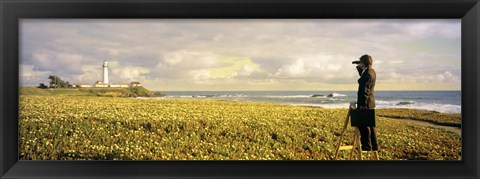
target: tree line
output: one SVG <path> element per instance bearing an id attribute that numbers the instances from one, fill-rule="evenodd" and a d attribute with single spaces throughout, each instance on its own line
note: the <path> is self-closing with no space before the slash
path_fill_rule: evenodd
<path id="1" fill-rule="evenodd" d="M 38 87 L 39 88 L 69 88 L 73 88 L 73 86 L 70 82 L 62 80 L 60 77 L 52 75 L 51 75 L 47 78 L 51 80 L 50 81 L 48 86 L 43 83 L 40 83 Z"/>

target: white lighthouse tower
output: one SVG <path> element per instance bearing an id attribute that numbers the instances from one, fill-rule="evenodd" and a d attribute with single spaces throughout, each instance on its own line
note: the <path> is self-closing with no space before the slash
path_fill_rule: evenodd
<path id="1" fill-rule="evenodd" d="M 104 84 L 108 84 L 109 83 L 108 78 L 108 62 L 105 60 L 103 63 L 103 82 Z"/>

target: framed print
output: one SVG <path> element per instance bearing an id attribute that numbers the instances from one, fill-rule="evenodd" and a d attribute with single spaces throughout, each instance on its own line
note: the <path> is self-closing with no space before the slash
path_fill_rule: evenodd
<path id="1" fill-rule="evenodd" d="M 478 116 L 479 6 L 478 1 L 313 1 L 141 1 L 73 1 L 6 1 L 2 3 L 1 99 L 0 174 L 6 178 L 54 177 L 59 178 L 131 177 L 183 178 L 188 177 L 251 178 L 262 177 L 365 178 L 386 177 L 409 178 L 478 178 Z"/>

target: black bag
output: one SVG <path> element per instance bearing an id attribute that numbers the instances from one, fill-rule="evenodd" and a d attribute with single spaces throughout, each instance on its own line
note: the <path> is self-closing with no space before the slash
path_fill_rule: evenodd
<path id="1" fill-rule="evenodd" d="M 351 114 L 351 126 L 356 127 L 375 127 L 375 123 L 376 119 L 375 110 L 373 109 L 352 109 Z"/>

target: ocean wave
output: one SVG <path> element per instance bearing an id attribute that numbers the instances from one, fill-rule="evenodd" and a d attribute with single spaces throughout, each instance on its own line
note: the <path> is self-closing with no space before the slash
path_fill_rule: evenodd
<path id="1" fill-rule="evenodd" d="M 432 103 L 412 103 L 414 104 L 398 105 L 378 105 L 377 108 L 401 108 L 418 109 L 434 111 L 445 113 L 461 113 L 461 105 L 448 104 Z"/>
<path id="2" fill-rule="evenodd" d="M 248 97 L 247 95 L 241 94 L 232 94 L 214 95 L 203 95 L 199 94 L 201 95 L 179 95 L 165 96 L 168 98 L 228 98 L 232 97 L 233 98 L 244 97 Z"/>
<path id="3" fill-rule="evenodd" d="M 194 96 L 190 95 L 186 95 L 174 96 L 167 96 L 169 95 L 165 96 L 165 98 L 191 98 Z"/>
<path id="4" fill-rule="evenodd" d="M 225 94 L 216 96 L 217 97 L 249 97 L 247 95 L 241 94 Z"/>
<path id="5" fill-rule="evenodd" d="M 390 101 L 376 100 L 376 104 L 378 105 L 382 105 L 397 106 L 401 106 L 412 105 L 416 103 L 415 101 L 407 100 L 409 101 L 405 100 L 394 100 Z"/>
<path id="6" fill-rule="evenodd" d="M 461 113 L 461 105 L 446 104 L 432 103 L 417 103 L 402 105 L 396 105 L 400 102 L 396 101 L 377 101 L 376 104 L 376 108 L 399 108 L 416 109 L 434 111 L 445 113 Z M 296 104 L 292 104 L 290 105 L 311 106 L 316 106 L 326 108 L 342 108 L 346 109 L 349 107 L 349 103 L 340 103 L 320 104 L 302 103 L 298 103 Z"/>
<path id="7" fill-rule="evenodd" d="M 332 95 L 330 96 L 337 97 L 344 97 L 349 95 L 338 93 L 334 92 L 330 94 Z"/>
<path id="8" fill-rule="evenodd" d="M 327 98 L 327 101 L 344 101 L 342 99 L 334 98 Z"/>
<path id="9" fill-rule="evenodd" d="M 260 96 L 258 97 L 273 98 L 309 98 L 313 95 L 269 95 L 265 96 Z"/>

